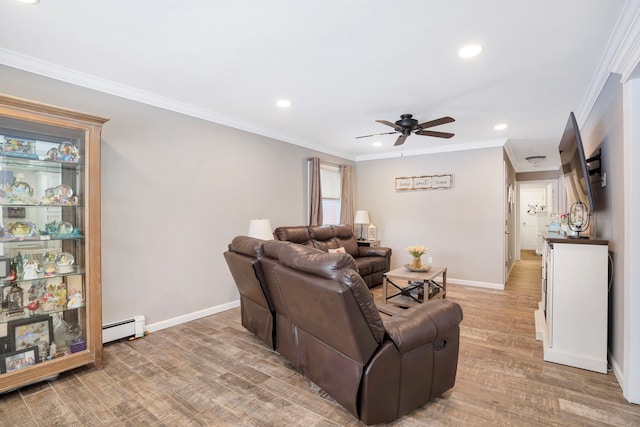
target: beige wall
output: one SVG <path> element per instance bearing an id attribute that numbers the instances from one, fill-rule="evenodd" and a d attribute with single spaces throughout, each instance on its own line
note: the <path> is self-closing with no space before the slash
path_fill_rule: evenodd
<path id="1" fill-rule="evenodd" d="M 595 184 L 597 209 L 592 216 L 592 224 L 597 237 L 609 240 L 609 249 L 613 262 L 613 280 L 609 296 L 609 348 L 615 363 L 620 370 L 624 371 L 623 353 L 624 349 L 624 319 L 625 315 L 624 300 L 624 247 L 625 239 L 624 216 L 624 189 L 623 126 L 623 110 L 622 87 L 619 75 L 611 75 L 596 102 L 586 121 L 580 128 L 586 157 L 591 157 L 600 147 L 602 151 L 602 168 L 607 177 L 607 185 L 603 189 L 600 184 Z M 602 179 L 596 175 L 592 177 L 592 181 Z"/>
<path id="2" fill-rule="evenodd" d="M 356 209 L 368 209 L 371 219 L 378 228 L 378 235 L 383 245 L 393 249 L 392 267 L 398 267 L 410 261 L 405 248 L 410 245 L 423 244 L 430 248 L 428 255 L 432 257 L 434 264 L 446 265 L 448 269 L 448 278 L 453 282 L 493 287 L 504 286 L 504 206 L 503 147 L 482 149 L 357 162 L 357 174 Z M 453 174 L 451 190 L 395 191 L 394 181 L 396 177 L 441 174 Z"/>
<path id="3" fill-rule="evenodd" d="M 300 224 L 306 222 L 306 157 L 319 153 L 293 145 L 39 76 L 0 66 L 0 92 L 110 118 L 103 129 L 102 198 L 103 322 L 108 323 L 142 314 L 150 324 L 162 327 L 222 308 L 238 299 L 238 294 L 222 255 L 233 236 L 247 233 L 250 218 L 270 218 L 273 226 Z M 321 159 L 336 162 L 341 160 L 321 154 Z"/>

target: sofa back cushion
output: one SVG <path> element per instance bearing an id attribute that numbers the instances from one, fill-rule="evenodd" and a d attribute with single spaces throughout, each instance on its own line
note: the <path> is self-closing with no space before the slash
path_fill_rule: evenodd
<path id="1" fill-rule="evenodd" d="M 384 338 L 384 327 L 370 292 L 357 272 L 353 258 L 346 254 L 330 254 L 297 245 L 290 245 L 280 250 L 280 264 L 273 269 L 289 316 L 293 324 L 315 338 L 359 363 L 365 363 Z"/>
<path id="2" fill-rule="evenodd" d="M 224 256 L 241 296 L 241 310 L 242 324 L 272 348 L 274 348 L 273 331 L 273 316 L 274 306 L 267 287 L 265 277 L 259 257 L 263 257 L 263 247 L 264 241 L 246 236 L 239 236 L 234 238 Z"/>
<path id="3" fill-rule="evenodd" d="M 264 275 L 259 259 L 264 253 L 263 246 L 265 242 L 259 239 L 246 236 L 239 236 L 234 238 L 231 244 L 229 244 L 229 249 L 224 255 L 229 267 L 231 273 L 241 295 L 249 298 L 255 302 L 271 310 L 273 306 L 270 296 L 265 284 Z"/>
<path id="4" fill-rule="evenodd" d="M 286 227 L 277 227 L 274 232 L 274 233 L 278 240 L 283 241 L 287 241 L 308 246 L 313 247 L 313 242 L 311 241 L 311 237 L 309 233 L 309 227 L 305 226 L 288 226 Z"/>
<path id="5" fill-rule="evenodd" d="M 340 246 L 344 247 L 348 253 L 354 257 L 359 256 L 359 251 L 356 239 L 354 235 L 351 227 L 346 225 L 333 225 L 332 227 L 335 238 Z"/>
<path id="6" fill-rule="evenodd" d="M 357 242 L 350 226 L 344 225 L 325 225 L 321 226 L 292 226 L 278 227 L 274 232 L 278 240 L 284 240 L 313 247 L 327 253 L 331 249 L 336 249 L 340 247 L 344 247 L 346 252 L 353 257 L 359 257 L 359 252 Z"/>

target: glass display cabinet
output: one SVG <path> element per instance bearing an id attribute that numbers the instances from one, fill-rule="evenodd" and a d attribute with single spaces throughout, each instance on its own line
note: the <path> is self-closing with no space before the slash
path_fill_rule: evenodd
<path id="1" fill-rule="evenodd" d="M 59 373 L 83 365 L 94 364 L 99 370 L 102 366 L 102 336 L 100 238 L 100 131 L 106 119 L 8 96 L 0 95 L 0 266 L 0 392 L 11 390 L 38 381 L 55 378 Z"/>

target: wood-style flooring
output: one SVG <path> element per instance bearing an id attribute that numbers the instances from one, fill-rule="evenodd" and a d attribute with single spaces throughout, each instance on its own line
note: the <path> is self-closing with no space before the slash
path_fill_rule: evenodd
<path id="1" fill-rule="evenodd" d="M 105 347 L 105 368 L 99 371 L 87 366 L 61 375 L 58 380 L 26 387 L 0 397 L 0 426 L 354 426 L 362 425 L 316 386 L 292 369 L 282 358 L 267 349 L 240 325 L 240 309 L 234 309 L 152 334 L 143 339 L 110 344 Z M 464 314 L 461 330 L 459 368 L 455 387 L 440 397 L 391 424 L 397 426 L 640 426 L 640 406 L 626 402 L 613 373 L 605 375 L 542 361 L 542 344 L 535 340 L 533 313 L 540 297 L 539 282 L 540 257 L 524 253 L 523 260 L 515 264 L 505 291 L 448 285 L 448 297 L 461 304 Z M 375 289 L 376 300 L 381 298 L 381 289 Z"/>

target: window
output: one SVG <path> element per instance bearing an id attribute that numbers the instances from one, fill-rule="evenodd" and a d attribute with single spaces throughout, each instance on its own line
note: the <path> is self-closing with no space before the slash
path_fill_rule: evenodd
<path id="1" fill-rule="evenodd" d="M 341 171 L 340 167 L 321 163 L 320 168 L 321 181 L 323 224 L 340 224 L 341 197 Z"/>

